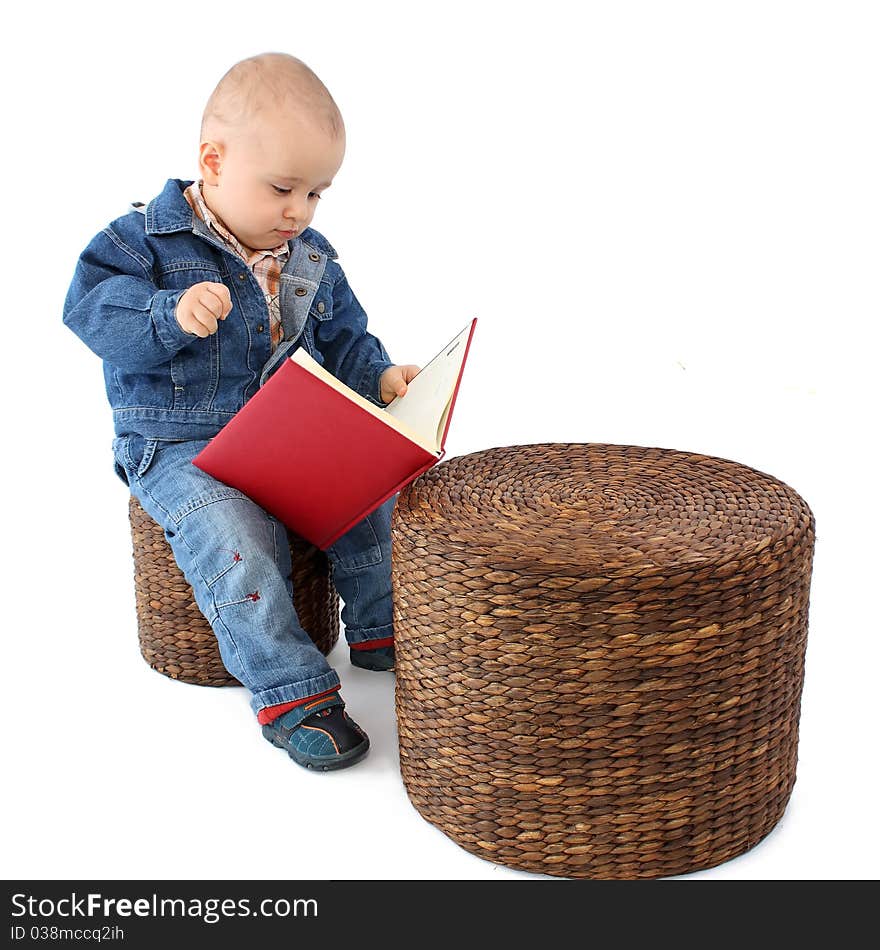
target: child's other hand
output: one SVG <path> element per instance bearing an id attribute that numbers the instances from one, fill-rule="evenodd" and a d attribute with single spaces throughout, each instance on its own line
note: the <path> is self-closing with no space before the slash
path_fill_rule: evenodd
<path id="1" fill-rule="evenodd" d="M 232 308 L 230 292 L 224 284 L 216 282 L 201 282 L 187 289 L 178 302 L 175 314 L 178 323 L 185 332 L 204 338 L 216 332 L 218 327 L 218 320 L 224 320 Z"/>
<path id="2" fill-rule="evenodd" d="M 380 378 L 380 395 L 383 402 L 388 403 L 396 397 L 405 395 L 408 383 L 419 373 L 420 367 L 413 364 L 391 366 L 384 371 Z"/>

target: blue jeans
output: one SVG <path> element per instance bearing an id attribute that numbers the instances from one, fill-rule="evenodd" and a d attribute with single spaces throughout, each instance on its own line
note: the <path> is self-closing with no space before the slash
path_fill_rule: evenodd
<path id="1" fill-rule="evenodd" d="M 194 591 L 197 604 L 216 634 L 225 668 L 252 692 L 251 705 L 255 713 L 267 706 L 302 699 L 340 685 L 339 677 L 301 626 L 292 602 L 291 559 L 285 526 L 242 493 L 223 484 L 190 463 L 193 457 L 206 445 L 205 441 L 168 442 L 132 435 L 115 438 L 113 448 L 117 472 L 146 511 L 163 529 L 177 562 Z M 333 583 L 343 602 L 342 619 L 349 644 L 393 636 L 390 566 L 390 527 L 395 495 L 328 548 Z"/>

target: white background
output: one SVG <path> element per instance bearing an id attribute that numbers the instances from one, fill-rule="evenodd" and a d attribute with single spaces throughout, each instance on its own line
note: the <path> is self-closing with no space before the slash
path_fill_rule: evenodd
<path id="1" fill-rule="evenodd" d="M 342 646 L 333 653 L 349 708 L 373 738 L 369 759 L 350 771 L 321 776 L 303 771 L 262 739 L 242 689 L 207 689 L 175 683 L 151 671 L 138 654 L 125 489 L 110 466 L 112 427 L 98 360 L 61 322 L 62 303 L 79 251 L 133 200 L 150 200 L 170 177 L 194 177 L 201 109 L 219 76 L 237 59 L 273 48 L 293 53 L 316 69 L 342 108 L 349 133 L 346 161 L 313 222 L 327 236 L 393 359 L 422 364 L 474 314 L 480 318 L 447 447 L 449 456 L 516 443 L 567 441 L 663 446 L 730 458 L 773 474 L 802 494 L 816 514 L 817 534 L 797 784 L 784 818 L 768 838 L 748 854 L 691 878 L 850 878 L 877 876 L 877 477 L 873 462 L 880 185 L 878 21 L 876 4 L 850 2 L 350 3 L 204 4 L 179 1 L 20 8 L 3 23 L 3 427 L 3 844 L 0 868 L 6 878 L 533 878 L 469 855 L 421 818 L 407 799 L 398 771 L 392 677 L 352 670 Z"/>

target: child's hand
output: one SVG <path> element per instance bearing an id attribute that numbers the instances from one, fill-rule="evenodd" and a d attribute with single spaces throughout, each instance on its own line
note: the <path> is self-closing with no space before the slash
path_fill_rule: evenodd
<path id="1" fill-rule="evenodd" d="M 383 402 L 388 403 L 398 396 L 403 396 L 407 390 L 407 384 L 420 372 L 420 367 L 412 364 L 391 366 L 383 372 L 380 378 L 380 395 Z"/>
<path id="2" fill-rule="evenodd" d="M 201 282 L 187 289 L 178 302 L 175 314 L 178 323 L 185 332 L 204 338 L 216 332 L 218 327 L 218 320 L 224 320 L 232 308 L 230 292 L 224 284 L 216 282 Z"/>

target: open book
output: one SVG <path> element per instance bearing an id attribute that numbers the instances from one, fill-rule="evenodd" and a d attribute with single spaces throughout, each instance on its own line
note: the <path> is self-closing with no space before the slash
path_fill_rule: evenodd
<path id="1" fill-rule="evenodd" d="M 476 322 L 475 318 L 428 363 L 408 385 L 406 394 L 381 409 L 331 375 L 300 346 L 193 460 L 193 464 L 228 485 L 237 488 L 300 535 L 324 550 L 386 500 L 442 458 L 447 431 Z"/>

